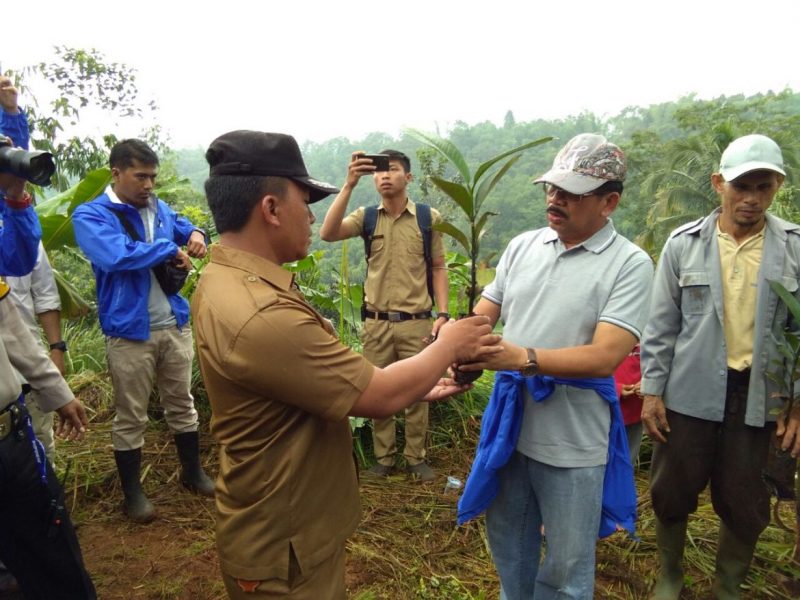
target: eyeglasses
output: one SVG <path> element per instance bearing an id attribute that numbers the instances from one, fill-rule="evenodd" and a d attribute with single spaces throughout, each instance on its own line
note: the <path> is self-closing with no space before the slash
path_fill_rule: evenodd
<path id="1" fill-rule="evenodd" d="M 551 200 L 559 198 L 559 197 L 569 202 L 577 202 L 586 197 L 597 195 L 597 190 L 580 195 L 571 193 L 551 184 L 545 184 L 544 189 L 546 198 Z"/>

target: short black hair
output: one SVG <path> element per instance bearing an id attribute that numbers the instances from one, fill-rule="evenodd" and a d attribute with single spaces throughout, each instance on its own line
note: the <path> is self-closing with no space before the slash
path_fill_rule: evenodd
<path id="1" fill-rule="evenodd" d="M 622 181 L 606 181 L 606 182 L 591 192 L 598 195 L 604 195 L 616 192 L 621 195 L 623 191 L 624 186 Z"/>
<path id="2" fill-rule="evenodd" d="M 125 169 L 133 166 L 134 160 L 145 166 L 159 166 L 159 159 L 156 153 L 143 141 L 136 139 L 126 139 L 118 142 L 112 147 L 109 157 L 109 163 L 111 168 L 116 168 Z"/>
<path id="3" fill-rule="evenodd" d="M 288 188 L 288 179 L 283 177 L 254 175 L 248 176 L 222 175 L 209 178 L 205 183 L 205 190 L 207 201 L 217 232 L 221 234 L 229 231 L 236 232 L 241 230 L 246 224 L 256 204 L 266 195 L 271 194 L 282 198 L 286 195 Z"/>
<path id="4" fill-rule="evenodd" d="M 406 173 L 411 173 L 411 166 L 409 157 L 405 154 L 397 150 L 389 149 L 384 149 L 379 153 L 382 154 L 388 155 L 390 162 L 392 160 L 401 162 Z"/>

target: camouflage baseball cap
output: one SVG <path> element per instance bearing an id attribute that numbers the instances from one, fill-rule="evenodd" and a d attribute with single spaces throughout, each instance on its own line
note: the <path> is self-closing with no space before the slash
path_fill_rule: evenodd
<path id="1" fill-rule="evenodd" d="M 623 181 L 626 174 L 626 160 L 624 154 L 619 147 L 608 142 L 605 137 L 595 134 L 579 134 L 573 138 L 559 151 L 550 170 L 533 182 L 536 183 L 548 183 L 573 194 L 585 194 L 599 187 L 608 181 Z"/>

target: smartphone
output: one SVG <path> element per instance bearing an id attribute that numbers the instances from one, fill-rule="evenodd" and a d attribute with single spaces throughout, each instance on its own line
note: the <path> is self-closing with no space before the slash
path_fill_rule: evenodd
<path id="1" fill-rule="evenodd" d="M 389 156 L 385 154 L 363 154 L 359 157 L 370 159 L 376 167 L 376 171 L 389 171 Z"/>

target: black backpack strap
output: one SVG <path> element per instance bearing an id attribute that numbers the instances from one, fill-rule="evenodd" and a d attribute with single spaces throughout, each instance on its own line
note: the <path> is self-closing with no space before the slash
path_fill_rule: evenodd
<path id="1" fill-rule="evenodd" d="M 362 230 L 362 237 L 364 241 L 365 255 L 365 260 L 367 264 L 365 274 L 365 282 L 368 274 L 369 264 L 369 259 L 371 252 L 371 247 L 377 222 L 378 214 L 378 206 L 371 206 L 365 208 Z M 362 283 L 362 296 L 361 317 L 363 322 L 366 318 L 366 304 L 365 300 L 366 296 L 364 285 Z"/>
<path id="2" fill-rule="evenodd" d="M 423 243 L 423 250 L 426 267 L 427 290 L 434 304 L 435 304 L 433 285 L 432 248 L 432 218 L 430 206 L 425 204 L 416 204 L 416 214 L 418 226 L 422 235 Z"/>
<path id="3" fill-rule="evenodd" d="M 371 252 L 371 246 L 377 222 L 378 212 L 378 208 L 375 206 L 365 207 L 363 226 L 362 227 L 362 235 L 365 247 L 365 258 L 368 263 Z"/>
<path id="4" fill-rule="evenodd" d="M 142 241 L 135 230 L 130 222 L 119 212 L 110 208 L 108 209 L 120 222 L 126 231 L 133 241 Z"/>

